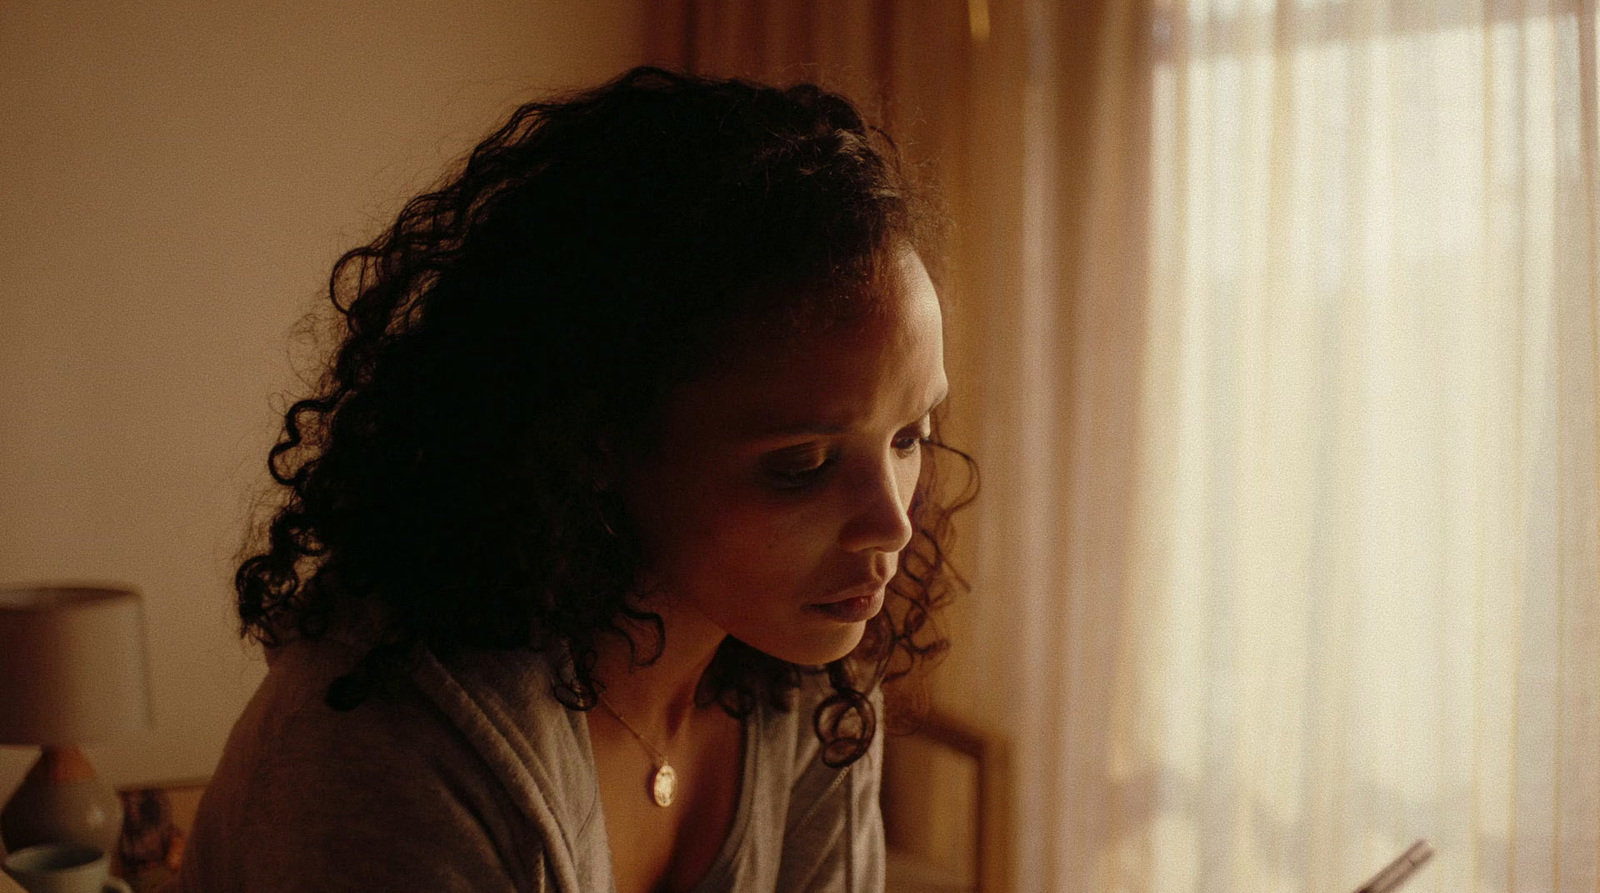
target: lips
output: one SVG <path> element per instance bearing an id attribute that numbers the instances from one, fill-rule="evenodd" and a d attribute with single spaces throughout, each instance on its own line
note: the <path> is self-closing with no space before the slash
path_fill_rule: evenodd
<path id="1" fill-rule="evenodd" d="M 832 601 L 807 606 L 806 610 L 824 615 L 839 622 L 848 623 L 863 622 L 873 617 L 883 608 L 884 590 L 887 580 L 874 579 L 848 588 Z"/>
<path id="2" fill-rule="evenodd" d="M 838 595 L 828 601 L 819 603 L 817 605 L 836 604 L 871 595 L 885 586 L 888 582 L 887 578 L 872 577 L 848 586 L 840 590 Z"/>

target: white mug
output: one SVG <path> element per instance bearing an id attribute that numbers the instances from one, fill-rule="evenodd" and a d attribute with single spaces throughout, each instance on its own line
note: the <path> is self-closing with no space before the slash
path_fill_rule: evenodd
<path id="1" fill-rule="evenodd" d="M 6 856 L 3 869 L 29 893 L 104 893 L 108 891 L 132 892 L 122 880 L 109 877 L 109 863 L 105 853 L 98 848 L 76 844 L 42 844 L 21 849 Z"/>

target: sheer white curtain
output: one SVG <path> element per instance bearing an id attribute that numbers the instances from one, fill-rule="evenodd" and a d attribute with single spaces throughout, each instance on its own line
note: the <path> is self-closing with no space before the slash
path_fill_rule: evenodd
<path id="1" fill-rule="evenodd" d="M 1134 758 L 1165 779 L 1145 832 L 1152 889 L 1327 889 L 1349 885 L 1417 835 L 1431 838 L 1440 853 L 1419 889 L 1600 890 L 1600 589 L 1597 585 L 1594 19 L 1575 6 L 1499 8 L 1437 0 L 1429 4 L 1195 5 L 1156 10 L 1152 258 L 1143 463 L 1152 482 L 1140 503 L 1151 582 L 1139 605 L 1136 724 Z"/>
<path id="2" fill-rule="evenodd" d="M 988 374 L 1025 376 L 1046 421 L 1028 412 L 979 454 L 1002 465 L 1007 488 L 980 509 L 997 568 L 980 544 L 981 583 L 1005 582 L 1023 615 L 977 618 L 991 640 L 1024 642 L 1019 704 L 1004 713 L 1040 783 L 1020 787 L 1019 887 L 1024 890 L 1323 891 L 1350 889 L 1417 836 L 1440 851 L 1413 889 L 1536 891 L 1600 890 L 1600 554 L 1596 469 L 1596 33 L 1592 4 L 1414 2 L 1200 2 L 1104 8 L 1098 36 L 1089 125 L 1146 130 L 1147 157 L 1117 156 L 1092 140 L 1089 163 L 1061 151 L 1060 99 L 1085 88 L 1065 81 L 1057 44 L 1036 39 L 1081 25 L 1038 2 L 1020 17 L 1029 38 L 1026 195 L 1058 197 L 1061 169 L 1095 172 L 1079 198 L 1085 226 L 1063 229 L 1061 208 L 1024 203 L 1020 344 L 1037 344 L 1030 361 L 995 359 Z M 1100 262 L 1132 250 L 1105 239 L 1128 208 L 1096 200 L 1104 190 L 1144 208 L 1139 263 Z M 1140 189 L 1103 178 L 1127 162 L 1147 172 Z M 1064 434 L 1032 440 L 1028 451 L 1005 447 L 1031 430 Z M 1068 270 L 1049 260 L 1053 250 L 1082 258 Z"/>

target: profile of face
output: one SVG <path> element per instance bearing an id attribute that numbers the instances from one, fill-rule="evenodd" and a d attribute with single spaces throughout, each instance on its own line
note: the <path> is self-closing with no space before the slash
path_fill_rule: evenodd
<path id="1" fill-rule="evenodd" d="M 907 249 L 884 277 L 881 310 L 858 324 L 784 344 L 735 347 L 736 361 L 667 395 L 658 443 L 649 455 L 622 468 L 619 487 L 643 547 L 646 573 L 675 614 L 689 613 L 777 659 L 814 666 L 845 657 L 861 639 L 868 619 L 882 609 L 886 587 L 913 532 L 908 513 L 923 461 L 921 439 L 930 435 L 930 412 L 947 394 L 940 310 L 934 288 L 920 259 Z"/>

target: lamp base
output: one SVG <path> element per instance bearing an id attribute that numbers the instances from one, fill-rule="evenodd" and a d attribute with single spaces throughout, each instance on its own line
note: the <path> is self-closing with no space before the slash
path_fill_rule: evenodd
<path id="1" fill-rule="evenodd" d="M 97 847 L 110 857 L 115 854 L 123 823 L 123 808 L 117 795 L 96 773 L 81 749 L 75 746 L 46 746 L 35 764 L 0 813 L 0 839 L 8 852 L 43 843 L 77 843 Z"/>

